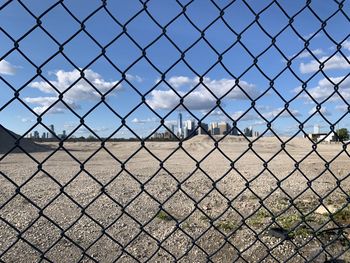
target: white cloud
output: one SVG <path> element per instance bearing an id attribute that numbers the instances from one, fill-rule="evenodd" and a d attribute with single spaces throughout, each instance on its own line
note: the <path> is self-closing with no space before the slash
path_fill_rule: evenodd
<path id="1" fill-rule="evenodd" d="M 272 119 L 278 116 L 277 118 L 290 118 L 291 116 L 288 111 L 281 107 L 282 108 L 277 108 L 270 111 L 265 112 L 261 112 L 261 115 L 266 119 Z M 244 116 L 244 111 L 236 111 L 232 116 L 232 118 L 236 120 L 243 115 L 243 117 L 239 120 L 242 121 L 250 121 L 254 120 L 259 121 L 263 120 L 257 113 L 247 112 Z M 297 110 L 289 109 L 292 115 L 296 117 L 300 117 L 301 113 Z M 261 122 L 256 122 L 257 126 L 259 124 L 260 126 Z"/>
<path id="2" fill-rule="evenodd" d="M 16 67 L 12 65 L 7 61 L 3 59 L 3 60 L 0 61 L 0 75 L 14 75 L 16 72 Z"/>
<path id="3" fill-rule="evenodd" d="M 79 103 L 85 100 L 99 100 L 100 96 L 97 90 L 103 94 L 116 86 L 118 81 L 107 82 L 99 74 L 89 69 L 84 70 L 85 78 L 88 80 L 80 79 L 80 72 L 76 69 L 72 71 L 68 71 L 60 70 L 54 73 L 56 80 L 50 81 L 51 85 L 45 81 L 33 82 L 28 86 L 39 90 L 44 93 L 52 95 L 45 97 L 25 98 L 25 102 L 40 105 L 32 109 L 39 114 L 46 110 L 51 105 L 58 100 L 58 92 L 51 87 L 52 84 L 59 92 L 63 92 L 72 85 L 73 85 L 64 95 L 63 100 L 74 109 L 79 109 L 80 107 Z M 64 112 L 66 108 L 62 102 L 59 102 L 48 112 L 53 113 L 60 113 Z M 115 89 L 121 89 L 120 84 Z M 90 82 L 96 89 L 93 88 L 88 82 Z"/>
<path id="4" fill-rule="evenodd" d="M 77 123 L 71 122 L 67 122 L 69 123 L 64 123 L 64 125 L 63 125 L 65 129 L 71 130 L 75 129 L 78 125 Z"/>
<path id="5" fill-rule="evenodd" d="M 335 109 L 338 111 L 343 112 L 347 112 L 348 110 L 348 106 L 346 105 L 338 105 L 334 107 L 336 108 Z"/>
<path id="6" fill-rule="evenodd" d="M 81 79 L 71 88 L 64 95 L 66 98 L 75 100 L 76 99 L 82 100 L 83 99 L 95 99 L 101 97 L 96 90 L 101 92 L 102 94 L 108 91 L 116 85 L 119 81 L 109 82 L 105 81 L 99 74 L 89 69 L 84 71 L 85 77 L 92 85 L 97 89 L 95 90 L 85 79 Z M 60 70 L 55 73 L 57 80 L 49 82 L 59 91 L 63 92 L 80 78 L 80 72 L 75 69 L 72 71 L 68 71 Z M 50 84 L 44 81 L 38 82 L 33 82 L 29 85 L 33 88 L 35 88 L 45 93 L 54 94 L 58 94 L 50 85 Z"/>
<path id="7" fill-rule="evenodd" d="M 350 41 L 349 40 L 345 40 L 342 44 L 342 48 L 343 47 L 348 50 L 350 51 Z"/>
<path id="8" fill-rule="evenodd" d="M 24 101 L 31 104 L 40 105 L 33 108 L 33 111 L 38 114 L 41 114 L 48 109 L 51 105 L 55 103 L 58 99 L 57 97 L 36 97 L 32 98 L 28 97 L 23 99 L 25 100 Z M 62 102 L 58 102 L 47 112 L 50 113 L 55 114 L 60 113 L 64 113 L 67 109 L 67 108 Z M 64 102 L 73 109 L 76 110 L 80 108 L 81 107 L 74 102 L 70 100 L 64 99 Z"/>
<path id="9" fill-rule="evenodd" d="M 256 121 L 252 124 L 253 128 L 255 126 L 265 126 L 267 124 L 266 121 L 261 120 L 263 121 Z"/>
<path id="10" fill-rule="evenodd" d="M 157 122 L 157 119 L 156 118 L 152 118 L 142 119 L 135 118 L 131 121 L 132 123 L 141 124 L 155 122 Z"/>
<path id="11" fill-rule="evenodd" d="M 330 116 L 331 114 L 324 105 L 319 111 L 323 116 Z M 314 114 L 317 110 L 316 107 L 314 107 L 309 111 L 309 115 L 310 115 Z"/>
<path id="12" fill-rule="evenodd" d="M 259 120 L 262 118 L 255 113 L 248 112 L 245 114 L 244 115 L 245 111 L 238 111 L 236 112 L 235 113 L 231 115 L 232 119 L 236 120 L 238 119 L 241 121 L 246 121 Z M 240 119 L 238 118 L 242 118 Z"/>
<path id="13" fill-rule="evenodd" d="M 245 114 L 243 113 L 246 111 L 238 111 L 231 115 L 231 117 L 235 120 L 236 120 L 241 117 L 240 121 L 257 121 L 253 124 L 256 125 L 261 125 L 266 124 L 264 120 L 255 112 L 250 112 L 250 111 Z M 277 108 L 270 111 L 263 111 L 263 110 L 260 112 L 263 117 L 268 120 L 270 120 L 274 118 L 278 115 L 277 119 L 284 118 L 291 118 L 292 116 L 283 108 Z M 301 113 L 297 110 L 288 109 L 294 117 L 300 117 Z"/>
<path id="14" fill-rule="evenodd" d="M 180 101 L 180 97 L 172 90 L 155 90 L 151 92 L 151 98 L 146 102 L 154 109 L 171 109 L 176 108 Z M 214 97 L 207 91 L 199 91 L 195 90 L 189 94 L 184 98 L 184 105 L 191 110 L 197 110 L 210 109 L 215 107 L 216 102 Z M 186 92 L 178 92 L 181 97 L 185 96 Z"/>
<path id="15" fill-rule="evenodd" d="M 223 117 L 226 116 L 221 110 L 215 110 L 211 112 L 210 112 L 209 116 Z M 208 112 L 209 111 L 203 110 L 202 113 L 204 115 L 206 115 Z"/>
<path id="16" fill-rule="evenodd" d="M 176 120 L 167 120 L 163 123 L 166 125 L 177 125 L 178 123 L 178 121 Z"/>
<path id="17" fill-rule="evenodd" d="M 342 69 L 349 69 L 350 65 L 344 57 L 340 55 L 335 55 L 330 58 L 326 56 L 321 57 L 319 60 L 321 62 L 325 62 L 323 70 Z M 301 73 L 305 74 L 308 73 L 313 73 L 318 71 L 319 69 L 320 64 L 317 60 L 313 60 L 307 63 L 300 63 L 299 69 Z M 346 58 L 350 61 L 350 56 Z"/>
<path id="18" fill-rule="evenodd" d="M 191 110 L 209 110 L 216 106 L 216 100 L 212 93 L 219 98 L 225 95 L 224 99 L 233 99 L 244 100 L 248 98 L 242 90 L 244 90 L 250 97 L 255 98 L 260 94 L 255 85 L 242 81 L 238 82 L 241 88 L 235 85 L 235 79 L 227 79 L 213 80 L 205 77 L 203 81 L 204 85 L 200 84 L 195 90 L 186 95 L 189 89 L 198 84 L 198 77 L 192 78 L 180 76 L 169 78 L 169 83 L 176 89 L 178 94 L 184 99 L 184 105 Z M 154 109 L 175 109 L 180 102 L 180 97 L 173 90 L 169 89 L 167 90 L 153 90 L 150 95 L 150 97 L 146 102 Z M 233 90 L 229 90 L 233 88 Z"/>
<path id="19" fill-rule="evenodd" d="M 93 132 L 100 136 L 101 136 L 100 132 L 101 133 L 105 132 L 111 129 L 107 127 L 101 127 L 93 128 L 89 127 Z M 91 131 L 85 127 L 83 126 L 79 128 L 76 132 L 76 133 L 81 134 L 87 134 L 91 133 Z M 76 127 L 78 126 L 77 124 Z"/>
<path id="20" fill-rule="evenodd" d="M 22 119 L 21 117 L 21 122 L 26 123 L 33 123 L 36 121 L 34 119 L 28 118 L 23 117 Z"/>
<path id="21" fill-rule="evenodd" d="M 338 92 L 345 98 L 343 99 L 349 100 L 350 98 L 350 78 L 348 77 L 342 76 L 340 77 L 330 77 L 329 80 L 325 78 L 321 79 L 316 87 L 310 88 L 307 89 L 308 93 L 317 101 L 322 101 L 330 96 L 334 91 L 334 86 L 337 85 L 339 86 Z M 330 101 L 334 101 L 339 99 L 339 95 L 335 94 L 328 100 Z M 306 98 L 309 102 L 311 100 L 307 94 L 303 93 L 299 96 L 302 98 Z M 302 89 L 299 87 L 293 91 L 298 92 Z"/>
<path id="22" fill-rule="evenodd" d="M 314 34 L 315 36 L 312 38 L 317 38 L 323 35 L 321 34 L 323 33 L 319 32 L 316 34 L 316 36 L 315 33 L 317 32 L 312 32 L 308 34 L 301 36 L 305 39 L 308 39 L 313 36 Z"/>
<path id="23" fill-rule="evenodd" d="M 127 74 L 126 75 L 127 80 L 131 81 L 135 81 L 140 83 L 144 81 L 145 80 L 141 77 L 137 75 Z"/>
<path id="24" fill-rule="evenodd" d="M 272 106 L 268 105 L 256 105 L 256 107 L 255 108 L 260 111 L 268 111 L 272 109 Z"/>
<path id="25" fill-rule="evenodd" d="M 187 85 L 193 86 L 197 83 L 199 82 L 199 78 L 195 77 L 196 78 L 191 78 L 184 76 L 173 76 L 167 81 L 172 87 L 176 89 Z"/>
<path id="26" fill-rule="evenodd" d="M 311 53 L 308 50 L 305 50 L 296 57 L 297 58 L 299 59 L 311 57 L 313 55 L 311 55 L 312 52 L 312 54 L 316 56 L 319 55 L 323 55 L 324 53 L 325 52 L 321 49 L 314 49 L 316 50 L 312 50 L 311 49 Z M 294 54 L 291 58 L 295 56 L 297 54 Z"/>
<path id="27" fill-rule="evenodd" d="M 68 123 L 64 123 L 63 127 L 69 131 L 71 131 L 77 128 L 80 124 L 75 122 L 66 122 Z M 98 133 L 103 132 L 109 131 L 111 129 L 108 127 L 103 126 L 101 127 L 96 127 L 94 128 L 89 126 L 89 128 L 93 131 L 98 134 Z M 81 134 L 85 134 L 90 133 L 90 130 L 85 127 L 86 126 L 81 126 L 76 132 L 76 133 Z"/>
<path id="28" fill-rule="evenodd" d="M 263 113 L 261 114 L 267 119 L 272 119 L 279 115 L 278 118 L 289 118 L 292 114 L 295 117 L 300 117 L 301 115 L 301 113 L 297 110 L 289 109 L 290 113 L 288 111 L 281 107 L 273 110 L 269 112 Z"/>

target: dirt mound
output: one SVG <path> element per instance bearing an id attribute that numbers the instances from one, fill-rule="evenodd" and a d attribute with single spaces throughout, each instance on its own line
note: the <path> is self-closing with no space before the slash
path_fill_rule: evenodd
<path id="1" fill-rule="evenodd" d="M 0 154 L 4 154 L 9 152 L 15 145 L 16 141 L 20 136 L 0 125 Z M 29 153 L 34 152 L 41 152 L 49 150 L 49 148 L 45 146 L 39 145 L 28 139 L 24 138 L 19 141 L 19 146 L 23 148 L 25 151 Z M 11 151 L 11 153 L 19 153 L 24 152 L 18 146 Z"/>
<path id="2" fill-rule="evenodd" d="M 207 135 L 197 135 L 187 140 L 187 142 L 194 143 L 204 143 L 208 142 L 209 143 L 213 143 L 213 142 L 212 138 Z"/>
<path id="3" fill-rule="evenodd" d="M 221 143 L 233 143 L 242 142 L 246 143 L 249 141 L 244 137 L 242 136 L 228 135 L 226 137 L 222 138 L 224 136 L 216 136 L 217 141 L 218 140 L 220 140 Z"/>

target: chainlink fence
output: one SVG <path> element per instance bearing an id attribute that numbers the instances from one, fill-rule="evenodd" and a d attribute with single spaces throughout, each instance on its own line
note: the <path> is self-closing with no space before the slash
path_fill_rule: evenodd
<path id="1" fill-rule="evenodd" d="M 5 23 L 6 16 L 1 16 L 1 41 L 12 44 L 1 48 L 1 59 L 3 68 L 15 53 L 31 70 L 24 83 L 13 81 L 10 73 L 1 75 L 1 112 L 12 111 L 12 119 L 2 117 L 0 168 L 0 262 L 223 262 L 346 262 L 350 260 L 348 227 L 350 223 L 349 192 L 349 156 L 346 142 L 324 143 L 326 137 L 335 134 L 338 126 L 346 118 L 349 105 L 342 86 L 347 81 L 348 73 L 337 79 L 327 73 L 335 58 L 344 60 L 342 70 L 347 70 L 350 64 L 345 49 L 348 43 L 349 9 L 345 1 L 325 1 L 329 11 L 326 16 L 315 7 L 315 1 L 296 1 L 294 11 L 287 10 L 285 1 L 212 0 L 168 1 L 175 11 L 170 17 L 160 19 L 152 7 L 160 1 L 134 1 L 138 8 L 128 10 L 128 19 L 119 19 L 127 3 L 123 1 L 101 1 L 81 2 L 73 8 L 72 1 L 45 1 L 39 10 L 33 11 L 31 1 L 1 1 L 0 15 L 15 7 L 18 12 L 11 15 L 28 18 L 19 33 Z M 48 134 L 43 140 L 26 138 L 39 126 L 51 134 L 52 128 L 46 118 L 58 108 L 62 108 L 77 119 L 77 123 L 64 137 Z M 91 80 L 89 69 L 102 59 L 121 78 L 106 88 Z M 54 95 L 39 111 L 25 95 L 31 84 L 39 78 Z M 58 82 L 51 81 L 46 72 L 57 68 L 53 62 L 59 57 L 79 74 L 63 88 Z M 88 93 L 98 99 L 84 113 L 67 97 L 82 81 L 89 86 Z M 89 118 L 101 107 L 119 122 L 107 136 L 102 136 Z M 195 77 L 193 87 L 182 93 L 169 78 L 179 64 L 186 65 L 187 70 Z M 156 120 L 154 130 L 145 136 L 136 131 L 131 120 L 140 109 L 151 113 Z M 115 107 L 110 99 L 122 83 L 130 89 L 139 102 L 127 109 Z M 14 105 L 18 105 L 35 118 L 20 136 L 4 128 L 17 119 Z M 145 89 L 140 82 L 133 81 L 130 73 L 141 61 L 158 76 L 158 80 Z M 169 109 L 162 113 L 149 98 L 162 84 L 176 98 Z M 146 43 L 130 30 L 142 15 L 159 32 Z M 177 120 L 179 112 L 196 121 L 188 139 L 167 123 L 173 115 Z M 221 137 L 203 126 L 209 117 L 219 113 L 227 119 L 229 129 Z M 238 91 L 248 105 L 238 117 L 226 112 L 225 99 Z M 219 66 L 232 81 L 229 88 L 219 92 L 212 87 L 207 78 Z M 87 52 L 84 64 L 66 50 L 73 46 L 77 53 L 80 47 L 75 40 L 82 36 L 98 50 L 93 55 Z M 29 38 L 38 32 L 42 35 L 39 39 L 48 39 L 53 48 L 42 54 L 23 47 Z M 212 96 L 210 108 L 200 114 L 190 107 L 191 95 L 200 96 L 198 88 Z M 321 141 L 309 136 L 306 129 L 317 114 L 326 125 L 327 131 Z M 299 57 L 306 53 L 315 61 L 316 69 L 306 78 L 294 67 Z M 247 134 L 240 124 L 248 119 L 252 111 L 264 122 L 260 134 Z M 72 24 L 65 39 L 57 36 L 62 20 L 49 26 L 46 19 L 58 11 Z M 290 107 L 303 96 L 316 106 L 314 112 L 305 119 Z M 284 105 L 274 114 L 267 116 L 257 104 L 270 96 L 277 98 Z M 345 111 L 334 122 L 322 107 L 336 98 L 344 103 Z M 191 60 L 191 54 L 203 43 L 214 58 L 210 64 L 204 55 L 201 71 Z M 310 91 L 310 83 L 320 76 L 330 83 L 328 92 L 322 100 Z M 333 47 L 331 56 L 321 58 L 312 43 L 321 33 Z M 259 94 L 253 94 L 246 82 L 252 69 L 267 83 Z M 307 13 L 319 27 L 311 34 L 305 37 L 296 23 Z M 300 88 L 291 96 L 280 90 L 286 72 L 298 81 Z M 279 41 L 287 31 L 299 40 L 301 47 L 296 54 L 287 54 L 286 42 Z M 278 121 L 287 115 L 296 124 L 287 137 L 278 132 Z M 281 27 L 273 32 L 262 20 L 273 9 Z M 176 56 L 163 52 L 164 64 L 152 55 L 153 47 L 162 48 L 163 44 L 176 51 Z M 272 74 L 268 65 L 261 62 L 270 53 L 284 64 Z M 213 26 L 229 44 L 223 49 L 208 36 Z M 333 36 L 327 26 L 336 18 L 344 21 L 340 26 L 343 38 Z M 230 63 L 236 63 L 230 52 L 238 47 L 246 56 L 238 62 L 243 70 L 235 71 Z M 173 27 L 192 37 L 186 45 L 181 44 L 170 32 Z M 107 22 L 97 30 L 109 35 L 108 41 L 90 28 L 96 16 Z M 231 23 L 230 18 L 244 9 L 251 15 L 238 26 Z M 121 65 L 113 54 L 126 52 L 132 50 L 128 63 Z M 93 136 L 89 139 L 73 137 L 80 128 Z M 253 27 L 259 32 L 255 39 L 244 38 Z M 128 140 L 117 137 L 125 129 L 133 139 Z M 210 16 L 200 8 L 203 3 L 211 5 Z M 249 41 L 253 41 L 261 49 L 252 51 Z M 188 26 L 181 29 L 180 21 Z M 260 35 L 268 40 L 261 43 Z M 192 15 L 196 9 L 200 17 Z M 127 45 L 117 45 L 126 40 Z M 203 27 L 202 19 L 208 21 Z"/>

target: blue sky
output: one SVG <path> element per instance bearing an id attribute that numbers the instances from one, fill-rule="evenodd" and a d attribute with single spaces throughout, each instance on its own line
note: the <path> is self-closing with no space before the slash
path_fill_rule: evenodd
<path id="1" fill-rule="evenodd" d="M 344 14 L 350 14 L 350 5 L 347 1 L 339 12 L 336 1 L 316 0 L 304 9 L 305 1 L 278 0 L 280 6 L 270 1 L 245 1 L 250 5 L 250 9 L 241 1 L 218 0 L 213 2 L 206 0 L 187 1 L 155 0 L 147 1 L 147 11 L 141 1 L 108 1 L 106 6 L 102 8 L 102 1 L 63 1 L 64 5 L 55 1 L 21 1 L 34 16 L 40 16 L 40 28 L 35 18 L 17 1 L 0 1 L 0 19 L 1 23 L 0 40 L 0 123 L 21 135 L 31 130 L 45 131 L 35 120 L 40 114 L 45 125 L 54 124 L 58 132 L 64 129 L 69 132 L 79 125 L 79 119 L 62 103 L 57 103 L 58 92 L 64 92 L 63 101 L 80 116 L 84 116 L 100 101 L 101 95 L 107 93 L 106 102 L 110 108 L 102 103 L 85 118 L 85 123 L 100 136 L 110 136 L 121 124 L 120 119 L 111 110 L 126 118 L 126 124 L 140 136 L 148 136 L 159 124 L 159 119 L 150 109 L 155 111 L 169 123 L 175 122 L 180 109 L 185 120 L 193 117 L 184 109 L 178 107 L 179 96 L 184 96 L 184 103 L 198 119 L 210 112 L 203 122 L 220 121 L 239 118 L 238 125 L 241 129 L 250 125 L 262 133 L 266 128 L 266 122 L 255 112 L 256 108 L 267 121 L 280 114 L 273 124 L 274 129 L 282 135 L 295 133 L 298 129 L 297 122 L 283 108 L 285 104 L 277 92 L 288 101 L 299 94 L 289 105 L 289 109 L 299 121 L 303 121 L 313 114 L 316 105 L 301 87 L 304 81 L 306 90 L 322 106 L 320 110 L 325 118 L 333 123 L 347 112 L 346 100 L 350 99 L 350 79 L 346 77 L 349 72 L 350 41 L 348 34 L 349 21 Z M 324 132 L 329 132 L 329 125 L 317 112 L 305 125 L 305 131 L 311 131 L 314 124 L 319 124 Z M 14 100 L 4 107 L 14 96 L 14 90 L 20 90 L 20 98 L 33 112 L 29 111 L 20 101 Z M 131 137 L 131 133 L 124 127 L 114 136 L 121 137 Z M 144 104 L 128 115 L 141 101 L 140 94 L 144 94 L 148 107 Z M 338 126 L 350 128 L 349 117 L 345 116 Z M 213 95 L 222 98 L 221 104 L 227 115 L 215 106 L 217 101 Z M 339 91 L 345 102 L 336 94 L 332 95 L 335 85 L 339 85 Z M 74 134 L 78 136 L 89 134 L 86 129 L 81 128 Z M 247 95 L 256 100 L 255 108 L 249 110 L 251 102 Z M 322 24 L 312 12 L 328 23 L 322 28 Z M 319 62 L 325 62 L 322 72 L 318 72 Z M 258 22 L 248 27 L 255 19 L 257 12 L 259 16 Z M 277 48 L 271 45 L 271 37 L 275 38 Z M 80 77 L 80 69 L 84 69 L 85 80 Z M 14 41 L 19 43 L 19 49 L 14 51 Z M 272 79 L 274 89 L 264 93 L 270 86 Z M 295 19 L 288 28 L 289 19 L 286 15 Z M 85 31 L 81 31 L 81 21 L 84 21 Z M 292 61 L 290 69 L 286 69 L 288 60 Z M 52 103 L 56 103 L 50 111 L 45 112 Z M 105 58 L 101 52 L 101 47 L 105 47 Z M 69 8 L 75 19 L 64 9 Z M 41 68 L 41 76 L 37 74 L 37 67 Z M 225 11 L 220 18 L 220 9 Z M 242 37 L 237 43 L 237 34 Z M 310 43 L 305 49 L 305 40 Z M 253 57 L 258 57 L 255 66 Z M 165 33 L 159 26 L 167 28 Z M 217 62 L 221 53 L 221 63 Z M 58 52 L 61 44 L 63 51 Z M 166 78 L 162 82 L 162 73 Z M 337 49 L 339 43 L 343 46 Z"/>

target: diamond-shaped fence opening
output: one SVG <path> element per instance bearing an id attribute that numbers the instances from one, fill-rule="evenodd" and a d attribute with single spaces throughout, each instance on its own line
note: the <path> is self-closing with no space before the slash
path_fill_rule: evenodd
<path id="1" fill-rule="evenodd" d="M 341 0 L 288 2 L 284 1 L 213 0 L 169 1 L 146 0 L 114 1 L 101 0 L 82 2 L 70 0 L 41 3 L 23 0 L 6 0 L 0 6 L 0 262 L 307 262 L 350 262 L 350 155 L 347 148 L 350 140 L 349 103 L 350 34 L 348 30 L 350 19 L 350 3 Z"/>

